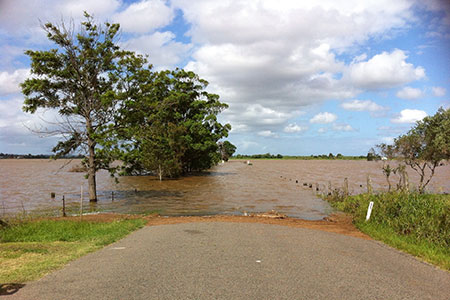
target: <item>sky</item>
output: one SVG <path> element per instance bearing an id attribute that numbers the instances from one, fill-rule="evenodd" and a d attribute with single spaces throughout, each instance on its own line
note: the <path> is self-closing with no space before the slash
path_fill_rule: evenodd
<path id="1" fill-rule="evenodd" d="M 395 137 L 405 133 L 420 119 L 435 114 L 439 107 L 450 108 L 450 5 L 441 0 L 328 0 L 306 1 L 284 0 L 189 0 L 147 0 L 137 1 L 115 0 L 0 0 L 0 153 L 49 154 L 59 137 L 47 137 L 32 132 L 46 127 L 55 112 L 42 110 L 33 115 L 22 112 L 23 99 L 19 85 L 30 75 L 30 61 L 24 53 L 26 49 L 45 50 L 53 47 L 40 27 L 41 23 L 52 22 L 57 23 L 74 21 L 76 28 L 82 19 L 83 11 L 89 12 L 100 22 L 108 21 L 121 24 L 120 47 L 147 55 L 156 70 L 182 68 L 193 71 L 209 82 L 208 91 L 220 95 L 220 100 L 230 107 L 220 115 L 219 121 L 233 125 L 228 140 L 237 146 L 237 153 L 244 154 L 266 153 L 292 155 L 329 154 L 364 155 L 378 143 L 391 143 Z"/>

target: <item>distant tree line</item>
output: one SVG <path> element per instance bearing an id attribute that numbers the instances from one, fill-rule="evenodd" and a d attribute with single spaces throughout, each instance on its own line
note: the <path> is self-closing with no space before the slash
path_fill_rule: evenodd
<path id="1" fill-rule="evenodd" d="M 37 155 L 29 154 L 16 154 L 0 153 L 0 159 L 47 159 L 52 157 L 52 155 L 46 154 L 35 154 Z M 77 158 L 82 158 L 85 156 L 81 155 L 68 155 L 61 158 L 72 158 L 70 159 Z"/>
<path id="2" fill-rule="evenodd" d="M 340 153 L 336 154 L 338 155 L 333 155 L 332 153 L 320 155 L 301 156 L 283 155 L 279 154 L 275 155 L 268 153 L 264 154 L 260 154 L 248 155 L 238 154 L 233 156 L 233 158 L 238 159 L 300 159 L 304 160 L 321 159 L 342 159 L 353 160 L 366 159 L 366 156 L 360 155 L 362 156 L 345 156 Z"/>
<path id="3" fill-rule="evenodd" d="M 280 154 L 275 155 L 268 153 L 264 153 L 266 154 L 260 154 L 246 155 L 238 154 L 234 156 L 233 157 L 233 158 L 240 159 L 281 159 L 284 157 Z"/>

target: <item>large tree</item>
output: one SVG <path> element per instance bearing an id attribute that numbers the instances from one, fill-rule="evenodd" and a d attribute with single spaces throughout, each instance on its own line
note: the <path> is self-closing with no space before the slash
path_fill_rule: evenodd
<path id="1" fill-rule="evenodd" d="M 426 117 L 422 120 L 417 122 L 413 128 L 408 131 L 405 135 L 402 135 L 395 139 L 393 145 L 380 144 L 379 146 L 385 156 L 390 157 L 396 157 L 404 161 L 405 164 L 409 166 L 419 174 L 420 178 L 418 189 L 420 193 L 424 192 L 425 188 L 431 180 L 437 167 L 440 166 L 442 161 L 450 159 L 450 109 L 446 109 L 440 108 L 435 115 Z"/>
<path id="2" fill-rule="evenodd" d="M 163 71 L 154 73 L 152 77 L 148 77 L 148 81 L 144 88 L 139 91 L 140 96 L 125 102 L 121 115 L 121 119 L 123 138 L 129 142 L 122 144 L 126 149 L 123 159 L 125 163 L 127 173 L 142 173 L 151 172 L 159 175 L 160 180 L 164 177 L 173 177 L 193 171 L 198 171 L 209 168 L 218 162 L 220 158 L 217 141 L 226 136 L 231 128 L 229 124 L 222 125 L 217 119 L 217 114 L 228 106 L 218 101 L 220 96 L 206 92 L 208 83 L 193 72 L 178 69 L 173 71 Z"/>
<path id="3" fill-rule="evenodd" d="M 87 173 L 90 201 L 97 201 L 96 188 L 96 171 L 103 168 L 112 171 L 111 163 L 115 158 L 113 149 L 117 143 L 114 133 L 116 129 L 115 119 L 117 115 L 120 102 L 129 95 L 130 85 L 127 81 L 138 70 L 142 72 L 146 63 L 145 59 L 130 52 L 121 50 L 116 42 L 119 29 L 119 24 L 106 23 L 102 25 L 96 24 L 91 16 L 85 12 L 85 21 L 81 23 L 81 29 L 76 33 L 72 23 L 68 28 L 66 24 L 55 25 L 48 22 L 41 27 L 46 31 L 48 39 L 54 43 L 56 48 L 43 51 L 35 51 L 29 50 L 25 52 L 31 59 L 31 76 L 21 85 L 22 91 L 25 96 L 24 108 L 26 112 L 34 113 L 40 108 L 48 108 L 57 110 L 61 118 L 58 128 L 46 132 L 64 137 L 53 149 L 56 158 L 78 151 L 85 155 L 84 163 L 87 167 Z"/>

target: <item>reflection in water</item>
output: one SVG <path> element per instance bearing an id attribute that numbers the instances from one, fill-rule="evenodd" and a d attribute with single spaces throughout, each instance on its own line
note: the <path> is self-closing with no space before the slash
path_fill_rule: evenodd
<path id="1" fill-rule="evenodd" d="M 199 215 L 224 213 L 233 214 L 268 211 L 273 209 L 290 216 L 308 219 L 320 219 L 327 215 L 331 210 L 328 204 L 317 197 L 314 192 L 317 184 L 321 191 L 326 191 L 330 182 L 333 187 L 341 187 L 345 178 L 349 179 L 349 187 L 351 194 L 365 191 L 367 174 L 371 176 L 375 190 L 383 189 L 386 185 L 381 169 L 382 162 L 350 161 L 255 160 L 250 167 L 241 161 L 232 161 L 215 167 L 208 172 L 194 174 L 180 179 L 160 181 L 151 176 L 121 177 L 118 184 L 104 171 L 98 172 L 98 203 L 84 204 L 85 209 L 132 213 L 156 211 L 164 215 Z M 82 173 L 67 172 L 80 161 L 74 161 L 63 169 L 64 161 L 36 160 L 0 160 L 0 209 L 5 213 L 60 207 L 63 193 L 69 207 L 77 207 L 80 197 L 80 184 L 87 192 L 87 183 Z M 449 192 L 450 165 L 438 168 L 430 189 L 440 192 Z M 417 182 L 419 176 L 409 171 L 411 182 Z M 56 192 L 56 198 L 52 199 L 50 194 Z"/>

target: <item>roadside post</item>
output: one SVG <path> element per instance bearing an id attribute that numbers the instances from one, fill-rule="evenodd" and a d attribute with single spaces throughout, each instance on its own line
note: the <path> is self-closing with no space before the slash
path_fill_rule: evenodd
<path id="1" fill-rule="evenodd" d="M 81 184 L 80 189 L 80 218 L 82 217 L 83 211 L 83 187 Z"/>
<path id="2" fill-rule="evenodd" d="M 63 217 L 66 217 L 65 204 L 65 195 L 63 194 L 62 198 L 62 202 L 63 206 L 62 209 L 62 213 Z"/>
<path id="3" fill-rule="evenodd" d="M 374 203 L 373 201 L 370 201 L 368 208 L 367 214 L 366 216 L 366 220 L 367 222 L 370 218 Z"/>
<path id="4" fill-rule="evenodd" d="M 372 181 L 369 174 L 368 176 L 367 174 L 367 192 L 368 194 L 372 194 L 373 190 L 372 185 Z"/>

